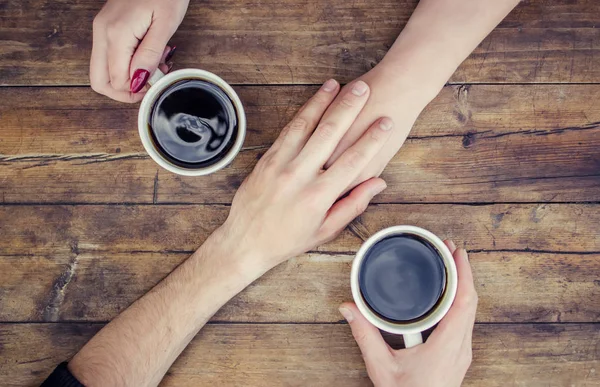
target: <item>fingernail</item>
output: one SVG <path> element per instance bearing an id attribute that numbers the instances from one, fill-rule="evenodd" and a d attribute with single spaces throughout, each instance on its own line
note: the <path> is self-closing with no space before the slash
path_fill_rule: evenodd
<path id="1" fill-rule="evenodd" d="M 451 240 L 447 240 L 448 243 L 450 247 L 450 249 L 454 251 L 455 249 L 456 251 L 456 246 L 454 242 Z"/>
<path id="2" fill-rule="evenodd" d="M 172 69 L 174 64 L 173 62 L 169 62 L 167 63 L 168 69 L 167 73 L 168 71 L 169 73 Z"/>
<path id="3" fill-rule="evenodd" d="M 362 81 L 358 81 L 353 85 L 352 89 L 352 93 L 357 96 L 361 96 L 365 94 L 368 89 L 368 85 L 364 82 Z"/>
<path id="4" fill-rule="evenodd" d="M 326 92 L 331 92 L 335 90 L 337 86 L 337 82 L 333 79 L 330 79 L 324 83 L 322 89 Z"/>
<path id="5" fill-rule="evenodd" d="M 393 121 L 387 117 L 380 120 L 379 127 L 384 131 L 388 131 L 392 129 L 393 127 Z"/>
<path id="6" fill-rule="evenodd" d="M 459 253 L 462 257 L 468 261 L 469 261 L 468 253 L 467 253 L 466 249 L 462 248 L 458 249 Z"/>
<path id="7" fill-rule="evenodd" d="M 340 307 L 339 310 L 339 311 L 349 324 L 350 323 L 354 320 L 354 317 L 351 311 L 348 309 L 344 307 Z"/>
<path id="8" fill-rule="evenodd" d="M 131 82 L 130 86 L 130 90 L 132 93 L 136 93 L 142 90 L 143 86 L 144 87 L 148 80 L 150 74 L 149 71 L 142 69 L 137 69 L 134 73 Z"/>
<path id="9" fill-rule="evenodd" d="M 165 58 L 165 62 L 169 62 L 172 58 L 176 50 L 177 46 L 173 46 L 170 51 Z"/>

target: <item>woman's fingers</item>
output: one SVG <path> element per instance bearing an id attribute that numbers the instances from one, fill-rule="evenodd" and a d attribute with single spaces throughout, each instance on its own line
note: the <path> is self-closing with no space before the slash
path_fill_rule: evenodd
<path id="1" fill-rule="evenodd" d="M 93 34 L 93 44 L 90 65 L 90 82 L 93 90 L 108 97 L 121 102 L 132 103 L 140 101 L 143 97 L 143 94 L 136 95 L 124 90 L 115 90 L 112 85 L 110 80 L 108 62 L 108 41 L 105 28 L 103 24 L 94 19 Z"/>
<path id="2" fill-rule="evenodd" d="M 322 243 L 329 241 L 337 235 L 354 219 L 363 213 L 374 196 L 382 192 L 387 186 L 384 180 L 380 178 L 372 178 L 362 183 L 356 187 L 345 197 L 336 202 L 330 209 L 320 230 Z"/>
<path id="3" fill-rule="evenodd" d="M 331 193 L 333 200 L 343 194 L 380 150 L 388 140 L 392 131 L 393 123 L 391 119 L 384 117 L 374 123 L 352 147 L 348 148 L 332 166 L 321 175 L 321 179 L 327 180 L 332 190 Z"/>
<path id="4" fill-rule="evenodd" d="M 130 76 L 129 71 L 131 60 L 139 41 L 129 31 L 117 28 L 113 28 L 107 32 L 108 46 L 108 57 L 109 77 L 112 88 L 118 91 L 129 91 Z"/>
<path id="5" fill-rule="evenodd" d="M 393 356 L 390 348 L 383 338 L 379 330 L 368 321 L 360 312 L 354 303 L 345 303 L 340 306 L 339 310 L 350 326 L 354 337 L 360 349 L 368 369 L 376 365 L 382 367 L 388 367 L 393 362 Z"/>
<path id="6" fill-rule="evenodd" d="M 330 157 L 343 136 L 355 120 L 366 103 L 369 96 L 369 87 L 364 81 L 357 81 L 344 90 L 331 105 L 321 120 L 318 126 L 298 156 L 298 162 L 303 165 L 309 165 L 313 168 L 320 169 Z"/>
<path id="7" fill-rule="evenodd" d="M 339 90 L 339 85 L 335 80 L 331 79 L 324 83 L 316 93 L 299 111 L 289 124 L 285 127 L 280 135 L 271 148 L 270 153 L 274 153 L 279 162 L 286 163 L 298 155 L 304 146 L 325 112 L 336 96 Z"/>
<path id="8" fill-rule="evenodd" d="M 444 244 L 448 247 L 452 255 L 453 253 L 453 256 L 456 250 L 456 246 L 455 243 L 451 240 L 444 240 Z"/>
<path id="9" fill-rule="evenodd" d="M 461 348 L 465 339 L 471 340 L 476 314 L 478 299 L 474 284 L 471 268 L 467 253 L 464 249 L 460 248 L 453 253 L 458 273 L 458 287 L 456 297 L 453 304 L 448 313 L 442 320 L 431 335 L 427 343 L 431 345 L 436 345 L 445 346 L 451 343 L 457 348 Z"/>
<path id="10" fill-rule="evenodd" d="M 130 91 L 136 93 L 142 90 L 153 72 L 158 68 L 161 58 L 169 40 L 175 31 L 170 25 L 170 23 L 162 23 L 158 20 L 154 20 L 134 53 L 129 68 L 129 74 L 131 78 L 130 85 Z"/>

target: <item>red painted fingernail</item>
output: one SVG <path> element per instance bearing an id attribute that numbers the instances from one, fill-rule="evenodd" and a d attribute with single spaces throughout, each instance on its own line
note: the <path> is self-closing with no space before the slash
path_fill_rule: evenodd
<path id="1" fill-rule="evenodd" d="M 136 93 L 140 91 L 144 87 L 148 80 L 150 75 L 149 71 L 142 69 L 137 69 L 134 73 L 131 82 L 130 86 L 130 90 L 132 93 Z"/>
<path id="2" fill-rule="evenodd" d="M 176 50 L 177 46 L 173 46 L 170 51 L 167 55 L 165 59 L 165 62 L 169 62 L 172 58 Z"/>

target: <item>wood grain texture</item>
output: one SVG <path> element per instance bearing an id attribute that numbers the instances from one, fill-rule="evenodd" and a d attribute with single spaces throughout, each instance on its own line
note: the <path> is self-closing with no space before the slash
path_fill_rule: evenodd
<path id="1" fill-rule="evenodd" d="M 600 195 L 600 154 L 596 151 L 600 146 L 600 128 L 595 127 L 586 129 L 542 134 L 530 133 L 497 137 L 493 135 L 481 134 L 408 140 L 382 173 L 389 188 L 375 198 L 376 203 L 452 202 L 459 203 L 522 202 L 595 202 Z M 251 172 L 266 148 L 250 148 L 240 153 L 229 167 L 212 175 L 197 178 L 175 175 L 160 168 L 144 153 L 117 154 L 25 155 L 4 158 L 0 163 L 0 203 L 197 203 L 228 204 L 245 177 Z"/>
<path id="2" fill-rule="evenodd" d="M 182 205 L 146 206 L 87 205 L 83 206 L 0 206 L 0 255 L 45 255 L 92 252 L 192 252 L 225 220 L 229 210 L 227 206 Z M 397 205 L 384 204 L 371 206 L 333 241 L 317 249 L 322 252 L 355 253 L 366 238 L 383 228 L 399 224 L 411 224 L 426 228 L 443 238 L 449 238 L 470 250 L 506 250 L 584 253 L 595 252 L 600 253 L 600 235 L 597 227 L 600 222 L 600 212 L 595 204 L 570 205 L 564 204 L 530 204 L 526 205 L 508 204 L 482 205 Z"/>
<path id="3" fill-rule="evenodd" d="M 177 67 L 199 67 L 218 73 L 231 83 L 289 84 L 319 83 L 332 76 L 346 83 L 372 68 L 384 55 L 406 23 L 416 4 L 413 0 L 400 2 L 393 0 L 374 2 L 366 0 L 356 1 L 273 0 L 261 1 L 260 7 L 250 0 L 208 1 L 191 3 L 187 16 L 172 40 L 178 46 Z M 546 2 L 539 0 L 524 2 L 477 48 L 451 79 L 455 82 L 600 82 L 600 71 L 593 58 L 598 57 L 600 32 L 596 27 L 600 5 L 592 0 Z M 75 1 L 5 0 L 0 16 L 0 38 L 4 42 L 0 47 L 0 85 L 34 85 L 87 84 L 93 18 L 102 5 L 102 0 Z"/>
<path id="4" fill-rule="evenodd" d="M 32 88 L 0 87 L 0 116 L 2 120 L 0 127 L 0 154 L 4 156 L 29 155 L 58 155 L 100 153 L 113 155 L 143 152 L 137 129 L 138 106 L 119 103 L 95 93 L 89 87 L 54 87 Z M 600 87 L 593 85 L 457 85 L 444 87 L 439 95 L 429 104 L 416 122 L 410 134 L 410 138 L 423 138 L 435 136 L 463 136 L 471 134 L 499 135 L 536 133 L 541 135 L 558 131 L 584 129 L 600 123 Z M 244 146 L 249 147 L 270 146 L 282 128 L 319 87 L 313 86 L 236 86 L 235 88 L 245 107 L 248 123 L 248 133 Z"/>
<path id="5" fill-rule="evenodd" d="M 274 325 L 221 324 L 206 326 L 167 373 L 161 386 L 339 386 L 371 386 L 361 356 L 347 324 L 311 325 Z M 473 339 L 474 360 L 463 386 L 503 387 L 507 385 L 539 387 L 555 387 L 572 386 L 591 387 L 600 384 L 600 374 L 597 370 L 600 359 L 600 324 L 541 324 L 513 325 L 493 324 L 476 326 Z M 3 361 L 0 365 L 0 385 L 9 386 L 38 385 L 51 371 L 55 365 L 71 356 L 99 329 L 101 325 L 79 324 L 1 324 L 0 329 L 0 351 Z M 399 345 L 399 338 L 387 338 L 394 345 Z"/>
<path id="6" fill-rule="evenodd" d="M 600 108 L 594 103 L 600 96 L 600 88 L 584 85 L 482 86 L 447 86 L 424 112 L 410 138 L 383 173 L 389 187 L 375 202 L 558 202 L 595 201 L 600 195 L 600 156 L 597 151 L 600 146 Z M 56 88 L 44 89 L 18 88 L 0 89 L 0 97 L 9 102 L 0 109 L 3 124 L 0 131 L 0 201 L 7 203 L 65 202 L 88 203 L 229 203 L 236 189 L 264 151 L 278 135 L 280 129 L 314 90 L 314 87 L 295 86 L 291 87 L 238 87 L 248 111 L 249 129 L 245 149 L 229 168 L 211 176 L 202 178 L 187 178 L 173 175 L 159 168 L 145 153 L 138 139 L 135 108 L 115 103 L 81 88 Z M 83 100 L 95 113 L 80 108 Z"/>
<path id="7" fill-rule="evenodd" d="M 187 257 L 188 253 L 90 253 L 41 256 L 0 256 L 0 322 L 94 321 L 103 322 L 110 320 L 149 290 Z M 470 255 L 479 301 L 477 321 L 491 323 L 556 322 L 600 322 L 600 255 L 555 254 L 518 252 L 481 252 Z M 340 318 L 337 308 L 341 303 L 352 299 L 349 285 L 350 271 L 353 254 L 315 254 L 304 255 L 281 264 L 251 285 L 222 308 L 212 320 L 220 322 L 301 322 L 306 323 L 337 322 Z"/>

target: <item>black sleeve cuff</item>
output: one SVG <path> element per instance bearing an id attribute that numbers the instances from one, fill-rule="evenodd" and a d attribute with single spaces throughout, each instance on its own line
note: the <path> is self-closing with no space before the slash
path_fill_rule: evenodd
<path id="1" fill-rule="evenodd" d="M 58 366 L 56 368 L 48 378 L 42 383 L 41 387 L 84 387 L 70 372 L 67 367 L 67 362 L 63 362 Z"/>

